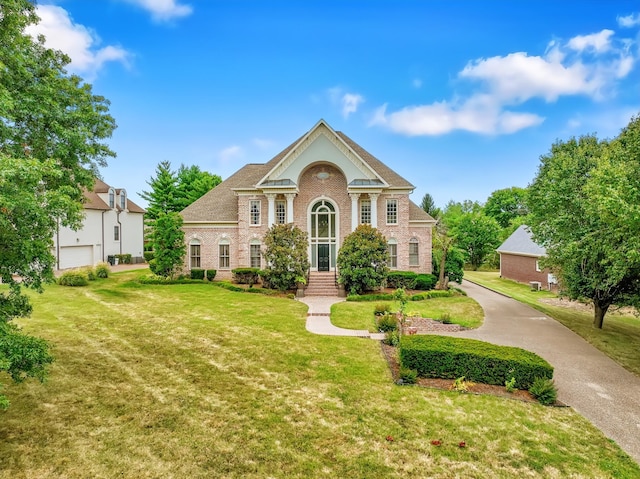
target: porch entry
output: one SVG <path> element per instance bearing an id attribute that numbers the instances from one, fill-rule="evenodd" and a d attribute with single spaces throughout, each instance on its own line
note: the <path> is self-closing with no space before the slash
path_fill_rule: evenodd
<path id="1" fill-rule="evenodd" d="M 309 232 L 310 243 L 311 269 L 319 271 L 330 271 L 334 269 L 336 264 L 336 250 L 338 233 L 337 230 L 337 213 L 336 208 L 333 203 L 328 200 L 320 200 L 313 204 L 309 214 L 310 234 Z"/>

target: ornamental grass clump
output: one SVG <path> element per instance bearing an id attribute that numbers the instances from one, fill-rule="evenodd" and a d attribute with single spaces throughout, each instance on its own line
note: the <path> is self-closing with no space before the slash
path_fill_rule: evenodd
<path id="1" fill-rule="evenodd" d="M 86 273 L 80 270 L 71 270 L 65 272 L 60 276 L 58 280 L 58 284 L 64 286 L 70 286 L 75 287 L 80 286 L 84 286 L 88 285 L 88 279 Z"/>
<path id="2" fill-rule="evenodd" d="M 529 391 L 542 405 L 551 405 L 555 403 L 557 399 L 557 389 L 553 380 L 541 377 L 536 377 Z"/>

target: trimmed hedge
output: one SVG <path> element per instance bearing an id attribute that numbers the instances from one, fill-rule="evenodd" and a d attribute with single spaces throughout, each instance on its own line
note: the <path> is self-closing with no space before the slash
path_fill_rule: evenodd
<path id="1" fill-rule="evenodd" d="M 191 269 L 190 272 L 190 278 L 194 280 L 203 280 L 205 276 L 205 270 L 201 269 Z"/>
<path id="2" fill-rule="evenodd" d="M 432 290 L 425 292 L 416 294 L 409 296 L 409 301 L 419 301 L 439 297 L 450 297 L 459 294 L 453 290 Z M 346 299 L 347 301 L 358 302 L 381 301 L 394 301 L 395 299 L 393 294 L 382 293 L 384 294 L 353 295 L 349 295 Z"/>
<path id="3" fill-rule="evenodd" d="M 248 284 L 252 285 L 258 283 L 260 270 L 257 268 L 237 268 L 232 270 L 233 278 L 233 282 L 240 284 Z"/>
<path id="4" fill-rule="evenodd" d="M 408 271 L 390 271 L 387 275 L 386 281 L 388 288 L 396 289 L 400 288 L 409 289 L 415 289 L 416 281 L 418 275 L 414 272 Z"/>
<path id="5" fill-rule="evenodd" d="M 71 271 L 66 271 L 58 278 L 57 282 L 59 285 L 76 287 L 77 286 L 84 286 L 88 285 L 88 280 L 87 276 L 86 271 L 78 270 L 69 270 Z"/>
<path id="6" fill-rule="evenodd" d="M 538 355 L 520 348 L 495 345 L 477 340 L 431 335 L 423 336 L 403 336 L 400 343 L 400 360 L 402 367 L 417 370 L 420 377 L 452 379 L 463 377 L 470 381 L 503 386 L 508 379 L 515 378 L 515 387 L 519 389 L 529 389 L 536 378 L 553 378 L 553 367 Z"/>
<path id="7" fill-rule="evenodd" d="M 155 255 L 154 251 L 144 251 L 143 255 L 145 260 L 147 263 L 154 259 Z"/>
<path id="8" fill-rule="evenodd" d="M 132 262 L 132 255 L 130 254 L 116 254 L 115 257 L 118 258 L 119 264 L 131 264 Z"/>
<path id="9" fill-rule="evenodd" d="M 215 286 L 235 292 L 252 293 L 256 294 L 273 295 L 277 295 L 281 292 L 277 290 L 266 289 L 262 288 L 244 288 L 240 287 L 228 282 L 224 281 L 219 281 L 210 283 Z"/>
<path id="10" fill-rule="evenodd" d="M 206 277 L 208 281 L 213 281 L 217 273 L 217 270 L 213 269 L 207 269 L 206 272 Z"/>
<path id="11" fill-rule="evenodd" d="M 430 274 L 418 274 L 416 278 L 415 285 L 415 289 L 425 291 L 432 290 L 437 283 L 437 279 L 434 275 Z"/>

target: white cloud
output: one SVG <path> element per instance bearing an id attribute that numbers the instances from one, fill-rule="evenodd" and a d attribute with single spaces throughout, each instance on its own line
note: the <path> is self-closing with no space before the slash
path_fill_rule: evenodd
<path id="1" fill-rule="evenodd" d="M 584 95 L 597 101 L 612 95 L 617 81 L 628 76 L 637 62 L 637 52 L 633 52 L 633 41 L 626 39 L 616 39 L 612 30 L 604 30 L 594 34 L 576 36 L 564 43 L 556 40 L 549 43 L 543 56 L 530 55 L 524 51 L 470 61 L 458 75 L 460 79 L 471 81 L 475 86 L 475 90 L 465 96 L 423 105 L 410 105 L 393 112 L 387 112 L 387 104 L 375 110 L 370 125 L 381 125 L 394 131 L 408 135 L 442 135 L 455 130 L 462 130 L 480 134 L 509 134 L 542 123 L 545 118 L 535 113 L 513 110 L 533 99 L 539 98 L 552 103 L 564 96 Z"/>
<path id="2" fill-rule="evenodd" d="M 365 101 L 365 99 L 361 94 L 345 92 L 341 87 L 334 87 L 327 90 L 327 95 L 332 104 L 338 106 L 341 110 L 342 116 L 346 119 L 350 114 L 355 113 L 358 109 L 359 105 Z"/>
<path id="3" fill-rule="evenodd" d="M 618 25 L 624 28 L 629 28 L 640 25 L 640 13 L 631 14 L 626 16 L 617 16 Z"/>
<path id="4" fill-rule="evenodd" d="M 600 32 L 588 35 L 579 35 L 570 39 L 568 43 L 568 47 L 576 51 L 580 52 L 591 49 L 598 53 L 607 52 L 611 47 L 611 36 L 615 33 L 611 30 L 605 29 Z"/>
<path id="5" fill-rule="evenodd" d="M 271 148 L 276 144 L 273 140 L 257 138 L 252 139 L 252 143 L 260 149 L 262 150 L 266 150 Z"/>
<path id="6" fill-rule="evenodd" d="M 118 61 L 126 65 L 130 54 L 123 48 L 109 45 L 102 48 L 95 48 L 102 42 L 97 34 L 83 25 L 73 23 L 67 11 L 56 5 L 37 5 L 37 13 L 41 20 L 38 24 L 28 26 L 25 32 L 33 36 L 44 35 L 46 39 L 46 46 L 53 49 L 60 50 L 69 56 L 72 60 L 68 68 L 72 72 L 80 74 L 89 80 L 93 79 L 106 62 L 113 61 Z"/>
<path id="7" fill-rule="evenodd" d="M 165 21 L 177 18 L 188 16 L 193 12 L 193 8 L 187 4 L 181 4 L 174 0 L 125 0 L 130 3 L 138 6 L 150 12 L 155 21 Z"/>
<path id="8" fill-rule="evenodd" d="M 232 145 L 220 151 L 219 156 L 220 160 L 224 163 L 229 163 L 236 159 L 240 158 L 243 154 L 243 148 L 237 145 Z"/>

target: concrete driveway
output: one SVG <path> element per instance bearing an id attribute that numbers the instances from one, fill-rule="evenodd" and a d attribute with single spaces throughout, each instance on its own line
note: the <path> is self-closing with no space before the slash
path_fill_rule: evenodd
<path id="1" fill-rule="evenodd" d="M 640 378 L 626 370 L 560 323 L 532 308 L 512 299 L 467 281 L 463 281 L 462 287 L 470 297 L 476 300 L 484 309 L 485 319 L 483 326 L 477 329 L 451 334 L 460 337 L 467 337 L 497 344 L 520 347 L 537 353 L 555 367 L 554 378 L 559 391 L 558 399 L 573 408 L 601 430 L 640 464 Z"/>

